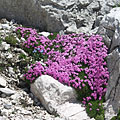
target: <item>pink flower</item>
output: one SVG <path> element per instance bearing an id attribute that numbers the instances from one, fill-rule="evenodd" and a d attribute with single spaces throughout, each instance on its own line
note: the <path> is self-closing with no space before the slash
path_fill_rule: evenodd
<path id="1" fill-rule="evenodd" d="M 95 110 L 99 111 L 99 109 L 97 109 Z"/>
<path id="2" fill-rule="evenodd" d="M 91 111 L 92 111 L 92 108 L 88 109 Z"/>
<path id="3" fill-rule="evenodd" d="M 101 100 L 103 95 L 105 95 L 107 83 L 107 81 L 109 78 L 109 74 L 108 70 L 106 66 L 106 62 L 103 60 L 106 58 L 107 54 L 107 48 L 102 41 L 102 37 L 98 35 L 93 35 L 89 36 L 82 33 L 80 34 L 75 34 L 61 35 L 63 36 L 57 35 L 54 40 L 50 40 L 46 37 L 38 35 L 35 29 L 18 27 L 16 31 L 20 30 L 21 37 L 23 37 L 27 40 L 23 43 L 23 47 L 32 50 L 30 51 L 39 50 L 38 55 L 42 53 L 43 56 L 47 56 L 47 60 L 45 62 L 46 66 L 42 66 L 39 62 L 31 66 L 32 69 L 27 72 L 24 76 L 27 80 L 33 81 L 38 77 L 43 74 L 47 74 L 53 77 L 59 81 L 60 82 L 64 84 L 70 85 L 81 90 L 86 86 L 91 89 L 89 95 L 85 97 L 84 103 L 87 102 L 93 98 L 96 100 L 97 99 Z M 42 50 L 45 52 L 40 52 Z M 53 33 L 50 34 L 53 35 Z M 81 75 L 84 74 L 84 76 Z"/>

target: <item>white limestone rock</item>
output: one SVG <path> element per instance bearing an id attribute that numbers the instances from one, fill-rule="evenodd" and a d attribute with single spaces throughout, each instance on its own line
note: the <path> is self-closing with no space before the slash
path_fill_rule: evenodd
<path id="1" fill-rule="evenodd" d="M 47 37 L 51 34 L 48 32 L 43 32 L 45 31 L 39 33 L 37 33 L 46 37 Z"/>
<path id="2" fill-rule="evenodd" d="M 15 91 L 8 88 L 0 88 L 0 92 L 2 92 L 4 94 L 9 96 L 15 94 Z"/>
<path id="3" fill-rule="evenodd" d="M 87 115 L 86 110 L 85 112 L 85 107 L 82 107 L 80 103 L 77 102 L 76 97 L 76 93 L 74 89 L 68 86 L 62 84 L 50 76 L 46 75 L 43 75 L 41 76 L 35 80 L 35 82 L 30 85 L 31 88 L 31 92 L 39 99 L 42 104 L 47 110 L 49 112 L 53 114 L 58 115 L 64 120 L 90 120 L 90 119 Z"/>
<path id="4" fill-rule="evenodd" d="M 2 42 L 0 46 L 0 50 L 8 50 L 10 48 L 10 44 L 5 43 L 7 42 Z"/>
<path id="5" fill-rule="evenodd" d="M 2 29 L 10 30 L 11 26 L 8 25 L 10 24 L 2 24 Z"/>
<path id="6" fill-rule="evenodd" d="M 55 110 L 57 106 L 62 104 L 66 102 L 67 101 L 75 100 L 75 98 L 76 98 L 74 89 L 65 85 L 62 84 L 53 78 L 47 75 L 42 75 L 41 77 L 37 78 L 33 84 L 31 84 L 31 91 L 42 103 L 49 112 L 52 113 L 56 112 Z"/>
<path id="7" fill-rule="evenodd" d="M 5 77 L 4 79 L 1 75 L 0 78 L 0 86 L 5 87 L 6 87 L 7 81 L 6 83 Z"/>

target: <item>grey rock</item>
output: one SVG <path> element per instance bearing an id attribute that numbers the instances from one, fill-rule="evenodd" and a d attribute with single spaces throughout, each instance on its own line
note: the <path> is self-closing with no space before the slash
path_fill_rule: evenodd
<path id="1" fill-rule="evenodd" d="M 76 103 L 72 103 L 66 102 L 67 103 L 58 106 L 57 111 L 57 112 L 60 116 L 61 117 L 65 119 L 72 120 L 80 120 L 78 119 L 85 120 L 90 120 L 90 119 L 87 114 L 84 107 L 82 107 L 80 103 L 74 102 Z"/>
<path id="2" fill-rule="evenodd" d="M 59 0 L 47 0 L 49 1 L 41 0 L 28 0 L 20 2 L 19 0 L 14 1 L 10 0 L 0 0 L 0 17 L 3 18 L 13 19 L 16 21 L 22 22 L 22 23 L 27 25 L 31 25 L 40 29 L 41 31 L 58 32 L 61 30 L 65 30 L 67 32 L 87 32 L 91 29 L 94 22 L 99 13 L 103 15 L 109 12 L 112 7 L 118 2 L 114 0 L 67 0 L 63 1 Z M 81 29 L 82 27 L 82 31 Z"/>
<path id="3" fill-rule="evenodd" d="M 119 84 L 120 78 L 120 26 L 120 15 L 118 13 L 120 12 L 120 8 L 119 7 L 117 8 L 113 8 L 108 14 L 104 16 L 100 24 L 100 26 L 97 33 L 103 36 L 103 40 L 109 49 L 108 48 L 107 64 L 109 72 L 110 77 L 108 81 L 108 83 L 106 95 L 105 97 L 108 102 L 106 106 L 105 115 L 106 120 L 110 120 L 118 111 L 120 107 L 120 82 Z M 109 5 L 111 4 L 113 3 L 109 3 Z"/>
<path id="4" fill-rule="evenodd" d="M 5 94 L 1 94 L 2 99 L 3 98 L 6 98 L 8 96 Z"/>
<path id="5" fill-rule="evenodd" d="M 29 55 L 22 49 L 18 48 L 14 48 L 14 51 L 19 52 L 27 56 Z M 21 39 L 22 39 L 22 38 L 21 37 Z M 24 39 L 24 38 L 23 37 L 23 39 Z"/>
<path id="6" fill-rule="evenodd" d="M 22 96 L 18 93 L 14 94 L 9 97 L 13 100 L 17 100 L 16 101 Z"/>
<path id="7" fill-rule="evenodd" d="M 25 38 L 21 37 L 21 41 L 24 42 L 26 41 Z"/>
<path id="8" fill-rule="evenodd" d="M 12 27 L 7 24 L 2 24 L 2 29 L 7 29 L 8 30 Z"/>
<path id="9" fill-rule="evenodd" d="M 0 23 L 0 31 L 2 29 L 2 25 Z"/>
<path id="10" fill-rule="evenodd" d="M 11 109 L 12 105 L 8 104 L 5 104 L 4 107 L 6 109 Z"/>
<path id="11" fill-rule="evenodd" d="M 10 45 L 5 42 L 2 42 L 0 46 L 0 50 L 8 50 L 10 47 Z"/>
<path id="12" fill-rule="evenodd" d="M 31 115 L 32 113 L 31 112 L 26 110 L 22 110 L 21 113 L 24 115 Z"/>
<path id="13" fill-rule="evenodd" d="M 41 32 L 37 34 L 43 35 L 43 36 L 47 37 L 51 34 L 48 32 Z"/>
<path id="14" fill-rule="evenodd" d="M 0 86 L 6 87 L 7 81 L 6 83 L 5 77 L 4 79 L 1 75 L 0 77 Z"/>
<path id="15" fill-rule="evenodd" d="M 113 8 L 110 12 L 110 13 L 104 16 L 100 24 L 100 26 L 97 33 L 101 35 L 102 37 L 103 35 L 103 39 L 108 48 L 109 48 L 110 52 L 115 48 L 115 47 L 120 45 L 120 39 L 119 41 L 120 35 L 120 30 L 119 26 L 120 22 L 120 15 L 118 15 L 118 13 L 120 10 L 120 8 Z"/>
<path id="16" fill-rule="evenodd" d="M 6 117 L 8 117 L 9 113 L 10 112 L 5 109 L 4 109 L 2 110 L 1 111 L 1 115 L 2 115 Z"/>
<path id="17" fill-rule="evenodd" d="M 8 88 L 0 88 L 0 92 L 4 93 L 4 94 L 9 96 L 10 95 L 15 94 L 15 91 Z"/>
<path id="18" fill-rule="evenodd" d="M 7 57 L 5 58 L 9 59 L 13 58 L 13 55 L 9 53 Z"/>
<path id="19" fill-rule="evenodd" d="M 8 67 L 8 70 L 10 74 L 15 74 L 15 73 L 12 67 Z"/>
<path id="20" fill-rule="evenodd" d="M 31 91 L 42 103 L 43 105 L 44 103 L 45 108 L 51 113 L 55 112 L 54 110 L 56 106 L 60 105 L 61 104 L 65 103 L 65 101 L 68 101 L 72 99 L 75 100 L 75 93 L 74 89 L 70 88 L 72 87 L 65 86 L 56 80 L 51 77 L 47 75 L 43 75 L 36 80 L 35 81 L 32 85 L 31 83 Z"/>
<path id="21" fill-rule="evenodd" d="M 110 103 L 109 105 L 109 100 L 108 100 L 104 103 L 105 113 L 105 120 L 110 120 L 113 116 L 117 116 L 117 114 L 114 110 L 112 105 Z"/>
<path id="22" fill-rule="evenodd" d="M 1 117 L 0 115 L 0 120 L 6 120 L 6 118 L 5 117 Z"/>
<path id="23" fill-rule="evenodd" d="M 90 120 L 89 116 L 88 118 L 86 111 L 85 113 L 85 108 L 81 106 L 81 104 L 77 102 L 76 97 L 76 93 L 74 89 L 68 86 L 62 84 L 53 78 L 47 75 L 43 75 L 41 76 L 35 80 L 35 82 L 30 85 L 31 89 L 31 91 L 40 101 L 43 105 L 48 111 L 49 112 L 53 114 L 58 115 L 64 119 L 67 120 L 79 120 L 81 117 L 81 120 Z"/>

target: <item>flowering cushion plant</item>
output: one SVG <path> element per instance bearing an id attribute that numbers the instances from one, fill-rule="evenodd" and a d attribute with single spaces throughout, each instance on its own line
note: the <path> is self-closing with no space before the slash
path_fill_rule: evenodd
<path id="1" fill-rule="evenodd" d="M 87 103 L 91 100 L 100 100 L 103 98 L 101 97 L 105 95 L 106 89 L 107 81 L 109 77 L 108 68 L 107 70 L 105 59 L 107 55 L 107 48 L 102 41 L 102 37 L 98 35 L 93 35 L 89 36 L 82 33 L 78 34 L 61 35 L 61 37 L 58 33 L 57 36 L 53 39 L 54 38 L 50 39 L 46 37 L 38 35 L 36 31 L 30 28 L 24 28 L 18 27 L 16 31 L 19 31 L 22 37 L 25 37 L 26 41 L 23 44 L 24 48 L 28 49 L 30 54 L 33 54 L 38 53 L 35 55 L 40 55 L 37 60 L 40 60 L 41 57 L 46 65 L 47 66 L 44 66 L 38 62 L 32 65 L 31 64 L 31 69 L 24 75 L 26 79 L 30 81 L 32 83 L 35 79 L 43 74 L 46 74 L 51 76 L 57 80 L 62 83 L 73 87 L 78 91 L 79 91 L 80 99 L 85 105 Z"/>

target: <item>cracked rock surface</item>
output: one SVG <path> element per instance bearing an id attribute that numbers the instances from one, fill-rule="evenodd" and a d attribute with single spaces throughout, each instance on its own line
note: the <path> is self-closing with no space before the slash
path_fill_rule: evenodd
<path id="1" fill-rule="evenodd" d="M 72 87 L 64 85 L 59 82 L 50 76 L 46 75 L 43 75 L 41 76 L 35 80 L 35 82 L 31 84 L 31 91 L 41 102 L 46 109 L 51 113 L 55 115 L 58 115 L 65 120 L 93 120 L 95 119 L 90 119 L 87 114 L 85 110 L 85 107 L 81 105 L 81 103 L 77 101 L 76 96 L 75 90 Z"/>
<path id="2" fill-rule="evenodd" d="M 49 77 L 48 80 L 49 81 L 53 82 L 51 84 L 47 84 L 50 82 L 45 82 L 45 78 L 39 81 L 43 82 L 43 85 L 37 84 L 35 87 L 34 84 L 32 88 L 30 91 L 30 86 L 24 81 L 24 77 L 23 76 L 25 68 L 29 68 L 31 61 L 33 58 L 30 56 L 23 50 L 21 45 L 24 40 L 23 38 L 19 39 L 15 32 L 15 28 L 18 26 L 22 26 L 10 21 L 10 22 L 5 19 L 1 19 L 0 22 L 0 26 L 2 26 L 0 29 L 0 37 L 1 41 L 0 48 L 0 120 L 79 120 L 81 117 L 81 120 L 90 120 L 90 119 L 87 114 L 84 107 L 79 103 L 76 101 L 71 103 L 71 99 L 76 100 L 76 94 L 74 90 L 71 87 L 65 86 L 57 81 L 57 80 L 52 81 Z M 7 41 L 6 40 L 6 36 L 10 36 L 8 35 L 12 35 L 16 38 L 17 42 L 15 46 Z M 40 92 L 44 93 L 42 99 L 38 99 L 38 96 Z M 42 32 L 43 35 L 47 35 L 51 33 Z M 20 58 L 21 54 L 26 56 L 26 58 Z M 57 115 L 52 113 L 54 109 L 57 113 Z M 38 95 L 32 93 L 38 92 Z M 38 85 L 39 87 L 35 88 Z M 41 89 L 37 89 L 40 87 Z M 43 103 L 44 100 L 44 105 Z"/>
<path id="3" fill-rule="evenodd" d="M 102 16 L 110 11 L 119 1 L 115 0 L 21 0 L 23 1 L 15 0 L 0 0 L 0 17 L 3 17 L 9 19 L 15 19 L 15 20 L 23 23 L 24 24 L 31 25 L 40 29 L 41 31 L 58 32 L 61 30 L 63 30 L 68 33 L 75 32 L 90 32 L 88 31 L 95 27 L 94 24 L 95 21 L 98 16 Z"/>
<path id="4" fill-rule="evenodd" d="M 30 91 L 29 85 L 25 83 L 24 79 L 23 78 L 23 71 L 24 67 L 26 67 L 30 65 L 29 60 L 32 58 L 29 58 L 27 54 L 20 46 L 20 45 L 24 40 L 24 38 L 21 39 L 17 38 L 17 36 L 15 32 L 16 27 L 20 26 L 22 26 L 15 23 L 13 22 L 15 21 L 10 21 L 10 22 L 5 19 L 1 19 L 0 22 L 0 38 L 1 42 L 0 47 L 0 120 L 64 120 L 59 117 L 57 117 L 48 113 L 45 108 L 44 108 L 40 102 Z M 6 42 L 5 39 L 6 35 L 7 36 L 12 34 L 18 41 L 18 42 L 17 46 L 13 46 L 13 45 Z M 19 59 L 19 55 L 21 54 L 26 55 L 27 59 Z"/>
<path id="5" fill-rule="evenodd" d="M 110 13 L 104 16 L 101 22 L 100 26 L 98 30 L 98 34 L 102 35 L 104 39 L 105 44 L 107 45 L 109 49 L 108 54 L 107 60 L 109 73 L 110 73 L 110 77 L 108 83 L 106 95 L 106 100 L 108 100 L 108 102 L 106 104 L 106 120 L 110 120 L 118 111 L 120 107 L 120 15 L 117 13 L 120 12 L 120 8 L 119 7 L 117 8 L 113 8 L 110 12 Z"/>

